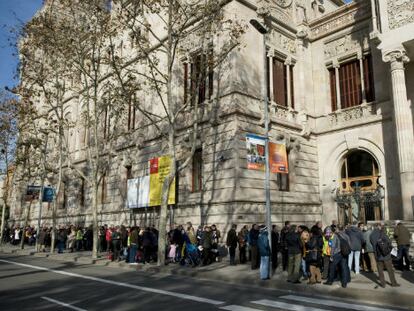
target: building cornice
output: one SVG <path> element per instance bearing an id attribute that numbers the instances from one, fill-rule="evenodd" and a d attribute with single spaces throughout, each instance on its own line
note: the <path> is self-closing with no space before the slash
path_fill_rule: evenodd
<path id="1" fill-rule="evenodd" d="M 371 18 L 371 9 L 369 1 L 358 1 L 342 6 L 336 10 L 317 19 L 312 21 L 309 25 L 311 30 L 310 36 L 310 40 L 313 41 L 320 39 L 337 32 L 343 29 L 361 22 Z"/>

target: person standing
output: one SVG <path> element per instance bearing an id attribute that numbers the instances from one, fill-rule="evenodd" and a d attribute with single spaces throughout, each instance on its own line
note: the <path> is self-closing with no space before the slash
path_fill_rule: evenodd
<path id="1" fill-rule="evenodd" d="M 355 222 L 354 224 L 346 229 L 346 233 L 349 237 L 350 238 L 350 242 L 351 252 L 348 257 L 348 262 L 349 270 L 352 271 L 352 266 L 354 262 L 355 271 L 354 269 L 356 275 L 360 273 L 360 258 L 362 247 L 364 243 L 364 237 L 359 227 L 355 226 L 357 225 Z"/>
<path id="2" fill-rule="evenodd" d="M 289 233 L 290 229 L 290 221 L 285 221 L 285 225 L 282 229 L 280 235 L 280 245 L 282 257 L 282 263 L 283 271 L 286 271 L 288 266 L 288 250 L 286 242 L 286 235 Z"/>
<path id="3" fill-rule="evenodd" d="M 410 233 L 406 227 L 399 221 L 397 219 L 396 224 L 396 226 L 394 230 L 394 237 L 397 243 L 398 249 L 398 253 L 397 257 L 398 261 L 398 266 L 400 270 L 410 270 L 409 250 L 410 246 Z M 405 260 L 405 264 L 404 266 L 404 262 Z"/>
<path id="4" fill-rule="evenodd" d="M 138 248 L 139 238 L 139 233 L 137 227 L 133 227 L 131 230 L 130 235 L 130 247 L 129 258 L 128 262 L 131 264 L 136 264 L 136 256 Z"/>
<path id="5" fill-rule="evenodd" d="M 350 277 L 348 263 L 348 254 L 344 253 L 347 248 L 350 253 L 350 242 L 349 238 L 343 231 L 343 227 L 338 225 L 330 240 L 331 242 L 331 252 L 329 270 L 328 280 L 323 284 L 328 285 L 332 285 L 336 275 L 335 273 L 339 267 L 341 286 L 342 284 L 343 289 L 347 287 L 347 283 L 350 281 Z"/>
<path id="6" fill-rule="evenodd" d="M 257 244 L 258 251 L 260 258 L 260 277 L 262 280 L 266 280 L 270 278 L 269 271 L 269 270 L 270 248 L 268 234 L 268 228 L 265 226 L 261 226 Z"/>
<path id="7" fill-rule="evenodd" d="M 249 232 L 247 226 L 245 225 L 240 231 L 238 234 L 239 253 L 239 259 L 241 264 L 247 263 L 246 262 L 247 260 L 246 255 L 247 237 L 247 236 Z"/>
<path id="8" fill-rule="evenodd" d="M 213 242 L 211 229 L 209 226 L 205 226 L 203 236 L 202 242 L 201 240 L 203 250 L 202 251 L 202 255 L 203 259 L 202 263 L 203 265 L 207 265 L 211 263 L 211 251 Z"/>
<path id="9" fill-rule="evenodd" d="M 259 256 L 258 252 L 257 243 L 259 235 L 258 225 L 254 224 L 251 229 L 249 233 L 248 239 L 251 252 L 251 269 L 253 270 L 258 268 L 259 266 Z"/>
<path id="10" fill-rule="evenodd" d="M 369 262 L 369 266 L 371 271 L 375 273 L 377 272 L 377 265 L 374 252 L 374 249 L 370 240 L 370 237 L 372 233 L 372 227 L 370 227 L 364 226 L 364 230 L 363 232 L 365 243 L 364 248 L 364 252 L 365 258 L 363 262 L 363 267 L 365 271 L 369 271 L 367 263 Z"/>
<path id="11" fill-rule="evenodd" d="M 384 274 L 384 267 L 388 272 L 392 287 L 397 287 L 401 286 L 397 282 L 395 276 L 394 269 L 392 265 L 391 252 L 392 247 L 391 242 L 386 233 L 385 229 L 385 225 L 380 223 L 381 224 L 377 224 L 370 237 L 370 240 L 374 250 L 377 263 L 378 273 L 379 274 L 380 286 L 384 288 L 386 285 Z"/>
<path id="12" fill-rule="evenodd" d="M 277 268 L 278 266 L 278 262 L 279 242 L 279 236 L 278 229 L 276 225 L 273 225 L 272 228 L 271 239 L 272 237 L 272 246 L 271 250 L 272 254 L 271 253 L 272 259 L 272 269 L 273 273 Z"/>
<path id="13" fill-rule="evenodd" d="M 237 225 L 233 224 L 232 227 L 227 234 L 227 237 L 226 244 L 229 249 L 230 261 L 230 265 L 236 265 L 235 256 L 238 240 L 236 231 L 237 227 Z"/>
<path id="14" fill-rule="evenodd" d="M 325 228 L 323 236 L 323 245 L 322 252 L 323 264 L 323 268 L 322 279 L 325 280 L 328 278 L 330 261 L 331 255 L 331 251 L 333 235 L 332 228 L 329 226 Z"/>
<path id="15" fill-rule="evenodd" d="M 309 284 L 314 285 L 312 284 L 321 283 L 322 279 L 321 273 L 322 259 L 322 253 L 323 241 L 321 231 L 319 228 L 314 226 L 311 230 L 309 242 L 306 243 L 306 254 L 305 259 L 309 267 L 310 273 Z"/>
<path id="16" fill-rule="evenodd" d="M 300 234 L 296 229 L 297 229 L 295 225 L 290 226 L 290 230 L 286 235 L 286 245 L 288 253 L 288 277 L 287 281 L 294 283 L 300 283 L 300 272 L 302 256 L 302 247 L 301 243 Z"/>
<path id="17" fill-rule="evenodd" d="M 114 260 L 120 261 L 121 242 L 121 235 L 120 228 L 117 226 L 113 232 L 111 237 L 112 245 L 113 252 L 112 261 L 116 261 Z"/>

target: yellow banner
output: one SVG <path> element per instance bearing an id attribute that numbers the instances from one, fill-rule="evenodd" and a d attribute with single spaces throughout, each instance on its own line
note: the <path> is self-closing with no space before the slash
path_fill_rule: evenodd
<path id="1" fill-rule="evenodd" d="M 149 206 L 157 206 L 161 205 L 162 199 L 162 189 L 164 181 L 170 173 L 171 158 L 168 156 L 162 156 L 158 158 L 154 158 L 150 160 L 150 181 Z M 168 205 L 175 204 L 175 177 L 169 189 Z"/>

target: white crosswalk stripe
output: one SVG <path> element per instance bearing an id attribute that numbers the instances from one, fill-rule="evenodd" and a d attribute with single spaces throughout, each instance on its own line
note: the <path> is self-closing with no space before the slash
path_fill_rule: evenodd
<path id="1" fill-rule="evenodd" d="M 263 310 L 257 309 L 256 309 L 248 307 L 236 305 L 229 305 L 227 306 L 221 307 L 219 308 L 223 310 L 236 311 L 261 311 Z"/>
<path id="2" fill-rule="evenodd" d="M 278 301 L 263 299 L 264 300 L 251 301 L 251 303 L 269 307 L 280 308 L 278 309 L 293 311 L 327 311 L 327 309 L 324 309 L 306 306 L 294 304 Z"/>
<path id="3" fill-rule="evenodd" d="M 340 302 L 336 300 L 328 300 L 324 298 L 320 298 L 318 299 L 301 296 L 292 295 L 283 296 L 278 297 L 287 300 L 292 300 L 298 302 L 315 304 L 320 305 L 347 309 L 351 310 L 364 311 L 396 311 L 395 309 L 383 308 L 373 306 L 369 306 L 360 304 L 355 304 Z"/>

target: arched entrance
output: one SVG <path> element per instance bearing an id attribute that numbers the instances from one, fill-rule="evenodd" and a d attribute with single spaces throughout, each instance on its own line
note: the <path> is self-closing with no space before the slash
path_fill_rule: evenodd
<path id="1" fill-rule="evenodd" d="M 336 200 L 338 207 L 339 222 L 343 224 L 353 223 L 353 221 L 366 222 L 372 220 L 380 220 L 383 218 L 381 204 L 382 200 L 381 187 L 378 182 L 380 175 L 378 164 L 372 155 L 365 151 L 357 150 L 348 153 L 343 159 L 341 167 L 341 175 L 339 188 L 337 189 Z"/>

